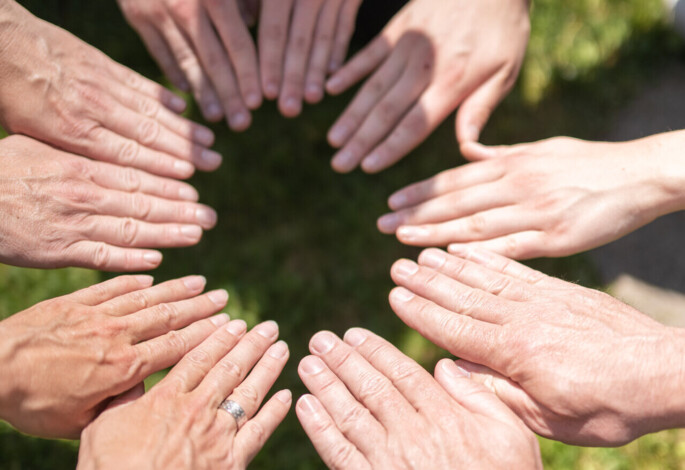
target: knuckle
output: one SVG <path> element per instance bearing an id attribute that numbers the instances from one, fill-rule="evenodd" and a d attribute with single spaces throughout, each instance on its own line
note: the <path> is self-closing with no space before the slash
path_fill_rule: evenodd
<path id="1" fill-rule="evenodd" d="M 131 201 L 133 213 L 136 214 L 136 218 L 142 220 L 148 220 L 153 212 L 153 207 L 152 200 L 148 197 L 141 194 L 137 193 L 133 195 Z"/>
<path id="2" fill-rule="evenodd" d="M 472 312 L 480 305 L 482 304 L 483 300 L 482 296 L 475 290 L 469 290 L 469 291 L 455 295 L 455 304 L 457 308 L 461 314 L 471 316 Z"/>
<path id="3" fill-rule="evenodd" d="M 359 423 L 369 416 L 368 410 L 359 406 L 352 406 L 346 408 L 341 417 L 339 423 L 339 429 L 346 435 L 350 435 L 351 432 L 359 427 Z"/>
<path id="4" fill-rule="evenodd" d="M 206 350 L 198 349 L 193 351 L 186 356 L 189 362 L 195 365 L 198 369 L 203 370 L 209 370 L 213 363 L 212 358 Z"/>
<path id="5" fill-rule="evenodd" d="M 118 154 L 118 160 L 120 164 L 126 165 L 130 165 L 134 164 L 138 157 L 139 153 L 139 144 L 136 142 L 131 140 L 127 140 L 120 146 Z"/>
<path id="6" fill-rule="evenodd" d="M 244 409 L 256 410 L 261 400 L 261 395 L 257 388 L 253 385 L 248 383 L 243 383 L 236 391 L 240 396 L 240 402 Z"/>
<path id="7" fill-rule="evenodd" d="M 235 380 L 240 380 L 243 375 L 243 368 L 237 363 L 232 360 L 227 358 L 219 362 L 218 366 L 222 372 L 225 377 Z"/>
<path id="8" fill-rule="evenodd" d="M 247 442 L 256 442 L 259 448 L 265 444 L 268 437 L 268 433 L 262 424 L 258 421 L 250 420 L 245 424 L 241 430 L 241 432 L 247 432 L 250 436 Z"/>
<path id="9" fill-rule="evenodd" d="M 354 450 L 351 444 L 347 443 L 343 444 L 339 444 L 332 448 L 330 452 L 330 464 L 332 469 L 336 470 L 341 469 L 345 469 L 350 468 L 351 463 L 353 459 Z"/>
<path id="10" fill-rule="evenodd" d="M 133 307 L 138 311 L 146 309 L 150 307 L 150 299 L 148 295 L 145 291 L 135 291 L 135 292 L 128 294 L 129 299 L 128 300 Z"/>
<path id="11" fill-rule="evenodd" d="M 161 304 L 156 307 L 156 315 L 158 318 L 159 324 L 164 326 L 167 329 L 173 329 L 176 324 L 177 324 L 179 316 L 179 312 L 177 308 L 172 304 Z"/>
<path id="12" fill-rule="evenodd" d="M 132 168 L 123 168 L 122 171 L 120 180 L 127 191 L 132 192 L 136 192 L 140 190 L 142 184 L 141 179 L 139 172 Z"/>
<path id="13" fill-rule="evenodd" d="M 189 345 L 187 339 L 184 334 L 179 331 L 174 330 L 166 334 L 166 341 L 169 350 L 174 351 L 185 352 L 189 350 Z"/>
<path id="14" fill-rule="evenodd" d="M 359 387 L 359 396 L 362 401 L 369 399 L 372 400 L 379 400 L 389 395 L 390 387 L 390 383 L 388 379 L 380 375 L 366 376 Z"/>
<path id="15" fill-rule="evenodd" d="M 103 270 L 109 267 L 111 262 L 111 252 L 108 246 L 103 243 L 99 243 L 95 249 L 92 257 L 93 261 L 93 265 L 98 269 Z"/>
<path id="16" fill-rule="evenodd" d="M 152 119 L 143 119 L 139 127 L 139 142 L 145 146 L 151 146 L 156 143 L 160 133 L 160 126 L 158 122 Z"/>
<path id="17" fill-rule="evenodd" d="M 137 106 L 140 113 L 151 118 L 156 117 L 159 113 L 161 108 L 159 103 L 147 97 L 140 97 Z"/>
<path id="18" fill-rule="evenodd" d="M 138 238 L 139 231 L 139 227 L 137 222 L 130 218 L 126 218 L 120 225 L 120 238 L 122 242 L 125 246 L 133 246 L 136 242 Z"/>
<path id="19" fill-rule="evenodd" d="M 477 236 L 484 234 L 487 229 L 487 223 L 484 216 L 479 213 L 467 217 L 466 222 L 466 227 L 468 232 Z"/>

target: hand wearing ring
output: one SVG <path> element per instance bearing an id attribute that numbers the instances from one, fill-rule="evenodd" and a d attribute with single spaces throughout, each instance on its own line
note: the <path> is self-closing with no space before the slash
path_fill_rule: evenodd
<path id="1" fill-rule="evenodd" d="M 259 410 L 262 401 L 280 374 L 289 356 L 288 345 L 278 339 L 278 326 L 273 322 L 262 323 L 246 334 L 246 324 L 238 319 L 221 327 L 211 336 L 182 359 L 161 382 L 144 395 L 142 385 L 115 400 L 82 434 L 78 469 L 164 468 L 205 469 L 222 468 L 241 469 L 246 467 L 287 414 L 292 398 L 290 391 L 284 390 L 277 393 Z"/>

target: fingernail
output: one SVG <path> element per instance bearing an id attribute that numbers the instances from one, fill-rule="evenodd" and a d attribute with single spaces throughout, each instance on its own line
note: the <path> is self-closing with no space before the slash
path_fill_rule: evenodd
<path id="1" fill-rule="evenodd" d="M 465 245 L 461 244 L 452 244 L 448 246 L 448 251 L 453 254 L 460 256 L 464 255 L 467 253 L 467 249 Z"/>
<path id="2" fill-rule="evenodd" d="M 274 338 L 278 335 L 279 331 L 278 324 L 274 321 L 268 321 L 255 327 L 255 332 L 264 337 L 268 339 Z"/>
<path id="3" fill-rule="evenodd" d="M 420 254 L 419 260 L 420 264 L 424 265 L 431 268 L 438 269 L 442 267 L 446 262 L 447 258 L 444 252 L 435 249 L 426 250 Z"/>
<path id="4" fill-rule="evenodd" d="M 275 359 L 280 359 L 286 356 L 288 352 L 288 348 L 287 344 L 283 341 L 279 341 L 270 348 L 268 352 L 269 356 Z"/>
<path id="5" fill-rule="evenodd" d="M 329 72 L 333 72 L 337 70 L 339 67 L 338 61 L 332 60 L 329 63 L 329 69 L 328 67 Z"/>
<path id="6" fill-rule="evenodd" d="M 415 263 L 411 261 L 407 260 L 401 260 L 395 263 L 394 269 L 395 273 L 401 277 L 409 277 L 417 273 L 420 267 Z"/>
<path id="7" fill-rule="evenodd" d="M 223 115 L 223 111 L 221 107 L 218 103 L 211 103 L 207 105 L 205 113 L 207 117 L 207 118 L 214 119 L 218 119 Z"/>
<path id="8" fill-rule="evenodd" d="M 404 288 L 399 287 L 393 290 L 391 294 L 393 298 L 401 302 L 407 302 L 413 299 L 416 296 L 412 292 Z"/>
<path id="9" fill-rule="evenodd" d="M 226 330 L 230 333 L 235 336 L 240 336 L 246 332 L 247 326 L 245 321 L 239 319 L 230 322 L 227 327 Z"/>
<path id="10" fill-rule="evenodd" d="M 186 103 L 184 99 L 173 94 L 170 100 L 170 104 L 173 109 L 178 111 L 182 111 L 186 108 Z"/>
<path id="11" fill-rule="evenodd" d="M 154 252 L 146 252 L 143 256 L 144 261 L 145 261 L 150 264 L 155 266 L 160 264 L 162 260 L 162 255 L 160 252 L 156 252 L 152 251 Z"/>
<path id="12" fill-rule="evenodd" d="M 191 186 L 184 185 L 179 188 L 178 195 L 180 199 L 191 201 L 197 201 L 199 198 L 199 193 Z"/>
<path id="13" fill-rule="evenodd" d="M 246 113 L 242 112 L 238 112 L 231 115 L 229 119 L 229 124 L 234 128 L 241 129 L 248 125 L 249 119 Z"/>
<path id="14" fill-rule="evenodd" d="M 154 278 L 152 276 L 146 275 L 137 275 L 133 278 L 141 285 L 148 286 L 152 284 L 154 282 Z"/>
<path id="15" fill-rule="evenodd" d="M 319 406 L 316 400 L 310 395 L 303 395 L 298 401 L 297 406 L 299 410 L 303 413 L 308 414 L 317 414 L 319 411 Z"/>
<path id="16" fill-rule="evenodd" d="M 424 227 L 416 226 L 406 226 L 400 227 L 397 231 L 397 235 L 401 240 L 406 241 L 413 241 L 424 240 L 430 236 L 430 230 Z"/>
<path id="17" fill-rule="evenodd" d="M 441 363 L 442 370 L 449 376 L 455 378 L 470 378 L 471 374 L 464 369 L 456 365 L 452 360 L 446 360 Z"/>
<path id="18" fill-rule="evenodd" d="M 465 137 L 466 141 L 471 141 L 475 142 L 478 141 L 479 137 L 480 131 L 478 127 L 474 125 L 470 125 L 466 127 Z"/>
<path id="19" fill-rule="evenodd" d="M 188 290 L 193 291 L 203 289 L 207 282 L 205 276 L 191 276 L 183 279 L 183 283 Z"/>
<path id="20" fill-rule="evenodd" d="M 298 99 L 291 97 L 286 100 L 285 105 L 285 109 L 291 113 L 295 115 L 295 114 L 299 114 L 301 111 L 301 103 Z"/>
<path id="21" fill-rule="evenodd" d="M 223 313 L 212 317 L 210 321 L 217 327 L 221 326 L 229 322 L 229 315 L 225 313 Z"/>
<path id="22" fill-rule="evenodd" d="M 389 204 L 390 208 L 395 209 L 395 210 L 404 207 L 407 203 L 407 197 L 402 193 L 398 193 L 393 195 L 392 195 L 389 200 Z"/>
<path id="23" fill-rule="evenodd" d="M 183 236 L 192 240 L 196 240 L 200 238 L 202 234 L 202 228 L 198 226 L 192 225 L 187 225 L 181 227 L 180 231 Z"/>
<path id="24" fill-rule="evenodd" d="M 300 368 L 302 372 L 308 375 L 316 374 L 325 369 L 325 365 L 321 359 L 315 356 L 306 356 L 300 363 Z"/>
<path id="25" fill-rule="evenodd" d="M 247 95 L 246 100 L 246 104 L 249 108 L 254 109 L 260 106 L 262 100 L 261 95 L 253 92 Z"/>
<path id="26" fill-rule="evenodd" d="M 194 137 L 197 143 L 208 146 L 211 146 L 214 142 L 215 138 L 214 134 L 210 129 L 203 127 L 197 127 L 194 132 Z"/>
<path id="27" fill-rule="evenodd" d="M 174 163 L 174 169 L 178 172 L 184 175 L 191 175 L 194 171 L 195 170 L 194 166 L 190 163 L 186 161 L 180 160 L 175 160 Z"/>
<path id="28" fill-rule="evenodd" d="M 336 125 L 330 130 L 329 135 L 329 139 L 334 145 L 338 146 L 343 144 L 347 138 L 348 134 L 348 130 L 346 126 L 342 125 Z"/>
<path id="29" fill-rule="evenodd" d="M 285 404 L 290 404 L 292 400 L 292 392 L 289 390 L 282 390 L 277 393 L 274 396 L 276 399 Z"/>
<path id="30" fill-rule="evenodd" d="M 336 155 L 333 160 L 336 167 L 347 170 L 352 169 L 356 164 L 356 157 L 354 153 L 348 150 L 343 150 Z"/>
<path id="31" fill-rule="evenodd" d="M 218 290 L 208 293 L 208 298 L 214 303 L 218 306 L 223 307 L 227 303 L 229 295 L 227 291 L 222 289 L 223 290 Z"/>
<path id="32" fill-rule="evenodd" d="M 327 84 L 327 88 L 332 91 L 335 92 L 339 91 L 339 90 L 342 86 L 342 81 L 338 76 L 334 76 L 328 80 Z"/>
<path id="33" fill-rule="evenodd" d="M 326 332 L 322 332 L 316 334 L 311 341 L 311 347 L 312 351 L 318 354 L 325 354 L 329 352 L 334 346 L 336 342 L 336 339 L 332 333 Z"/>
<path id="34" fill-rule="evenodd" d="M 204 149 L 201 154 L 201 159 L 205 166 L 213 168 L 217 167 L 221 164 L 222 160 L 222 156 L 217 152 L 209 149 Z"/>
<path id="35" fill-rule="evenodd" d="M 308 86 L 307 84 L 306 92 L 312 100 L 318 100 L 322 98 L 323 93 L 321 87 L 315 84 L 309 84 Z"/>
<path id="36" fill-rule="evenodd" d="M 347 331 L 344 336 L 344 341 L 350 345 L 356 347 L 364 343 L 368 336 L 364 331 L 358 328 L 352 328 Z"/>
<path id="37" fill-rule="evenodd" d="M 381 217 L 378 221 L 378 225 L 380 229 L 384 232 L 391 233 L 395 231 L 401 223 L 400 216 L 397 214 L 393 213 L 391 214 L 387 214 Z"/>
<path id="38" fill-rule="evenodd" d="M 215 211 L 210 208 L 206 207 L 201 207 L 196 210 L 196 220 L 205 228 L 215 227 L 217 220 L 217 215 Z"/>
<path id="39" fill-rule="evenodd" d="M 363 170 L 368 171 L 377 171 L 381 169 L 383 165 L 380 155 L 373 153 L 363 160 L 362 165 Z"/>
<path id="40" fill-rule="evenodd" d="M 266 84 L 265 89 L 265 94 L 272 99 L 277 97 L 279 92 L 279 87 L 277 83 L 273 82 L 270 82 Z"/>

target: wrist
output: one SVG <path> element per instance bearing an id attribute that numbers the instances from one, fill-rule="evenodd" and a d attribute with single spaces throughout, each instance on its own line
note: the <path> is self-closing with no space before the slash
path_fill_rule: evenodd
<path id="1" fill-rule="evenodd" d="M 18 405 L 15 403 L 17 394 L 15 388 L 17 373 L 14 366 L 14 360 L 17 348 L 16 339 L 6 328 L 7 319 L 0 322 L 0 419 L 11 423 L 12 419 L 12 409 L 16 409 Z"/>
<path id="2" fill-rule="evenodd" d="M 685 155 L 682 150 L 685 143 L 685 131 L 675 131 L 648 137 L 639 141 L 644 145 L 641 160 L 650 167 L 644 172 L 653 190 L 654 200 L 651 204 L 654 211 L 654 218 L 685 209 Z"/>

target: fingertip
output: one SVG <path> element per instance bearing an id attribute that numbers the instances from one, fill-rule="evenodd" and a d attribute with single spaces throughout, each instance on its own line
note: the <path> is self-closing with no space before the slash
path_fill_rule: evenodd
<path id="1" fill-rule="evenodd" d="M 324 92 L 321 86 L 314 84 L 308 84 L 305 90 L 305 99 L 307 103 L 313 105 L 318 103 L 322 101 L 324 97 Z"/>
<path id="2" fill-rule="evenodd" d="M 279 100 L 279 109 L 283 116 L 287 118 L 293 118 L 297 117 L 301 114 L 302 110 L 302 104 L 301 100 L 291 96 L 292 97 L 285 97 Z"/>
<path id="3" fill-rule="evenodd" d="M 363 171 L 369 174 L 374 174 L 379 172 L 383 170 L 388 166 L 379 154 L 373 153 L 362 161 L 361 166 Z"/>
<path id="4" fill-rule="evenodd" d="M 397 192 L 389 197 L 388 201 L 388 205 L 391 210 L 395 211 L 400 210 L 404 208 L 408 205 L 408 197 L 402 192 Z"/>
<path id="5" fill-rule="evenodd" d="M 384 215 L 377 220 L 377 226 L 380 232 L 387 235 L 393 235 L 401 223 L 400 216 L 395 213 L 391 213 Z"/>
<path id="6" fill-rule="evenodd" d="M 167 105 L 169 109 L 177 113 L 181 113 L 185 111 L 187 107 L 186 101 L 182 98 L 170 92 L 169 91 L 169 96 L 167 100 Z"/>
<path id="7" fill-rule="evenodd" d="M 450 381 L 467 378 L 468 380 L 471 376 L 471 373 L 465 369 L 456 364 L 454 360 L 448 359 L 443 359 L 436 364 L 435 372 L 436 380 L 439 376 Z"/>
<path id="8" fill-rule="evenodd" d="M 255 110 L 259 108 L 263 104 L 262 94 L 255 91 L 251 91 L 253 92 L 249 92 L 245 98 L 245 103 L 247 107 L 251 110 Z"/>
<path id="9" fill-rule="evenodd" d="M 194 131 L 193 135 L 195 142 L 206 147 L 210 147 L 214 144 L 215 140 L 215 135 L 209 128 L 202 126 L 197 126 Z"/>
<path id="10" fill-rule="evenodd" d="M 326 92 L 331 95 L 336 96 L 344 92 L 344 83 L 342 79 L 339 75 L 334 75 L 326 82 L 325 86 Z"/>
<path id="11" fill-rule="evenodd" d="M 252 122 L 252 117 L 250 112 L 244 111 L 238 111 L 228 116 L 228 127 L 235 132 L 242 132 L 248 129 Z"/>
<path id="12" fill-rule="evenodd" d="M 202 107 L 202 112 L 204 117 L 207 121 L 215 123 L 220 121 L 224 118 L 224 113 L 221 105 L 215 102 L 212 102 L 207 104 Z"/>
<path id="13" fill-rule="evenodd" d="M 353 151 L 347 149 L 343 149 L 334 156 L 331 162 L 331 165 L 334 170 L 339 173 L 343 173 L 343 174 L 352 172 L 358 165 L 358 158 Z"/>
<path id="14" fill-rule="evenodd" d="M 154 280 L 154 277 L 149 275 L 135 275 L 134 279 L 140 286 L 145 287 L 149 287 L 153 284 Z"/>
<path id="15" fill-rule="evenodd" d="M 142 258 L 147 269 L 153 269 L 158 267 L 161 263 L 163 259 L 162 253 L 157 251 L 148 251 L 142 254 Z"/>
<path id="16" fill-rule="evenodd" d="M 278 392 L 274 395 L 274 398 L 279 401 L 285 405 L 289 408 L 292 402 L 292 393 L 290 390 L 286 389 Z"/>
<path id="17" fill-rule="evenodd" d="M 305 394 L 300 397 L 297 402 L 296 406 L 296 410 L 298 413 L 298 415 L 311 416 L 315 415 L 320 412 L 321 407 L 320 403 L 316 397 L 310 394 Z"/>
<path id="18" fill-rule="evenodd" d="M 191 202 L 195 202 L 199 201 L 199 193 L 195 188 L 191 186 L 186 184 L 182 184 L 178 190 L 178 197 L 182 200 Z"/>
<path id="19" fill-rule="evenodd" d="M 415 294 L 403 287 L 396 287 L 392 289 L 389 295 L 389 299 L 391 303 L 396 303 L 403 304 L 409 302 L 415 298 Z"/>

